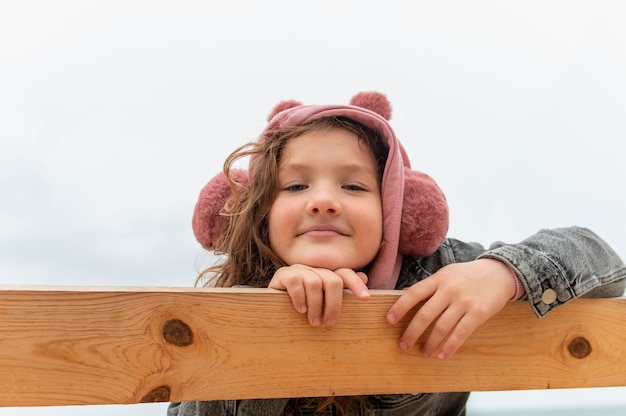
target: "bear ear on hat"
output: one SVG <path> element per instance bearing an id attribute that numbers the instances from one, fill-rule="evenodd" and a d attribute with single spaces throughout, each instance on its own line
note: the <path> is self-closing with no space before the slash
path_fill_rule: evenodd
<path id="1" fill-rule="evenodd" d="M 195 206 L 192 221 L 192 226 L 194 234 L 198 242 L 207 250 L 212 250 L 220 235 L 227 229 L 229 217 L 224 214 L 224 209 L 228 200 L 232 195 L 232 191 L 230 183 L 224 173 L 220 173 L 210 180 L 201 191 L 197 202 Z M 249 180 L 248 171 L 240 169 L 231 169 L 230 172 L 231 179 L 235 182 L 243 185 L 247 184 Z"/>
<path id="2" fill-rule="evenodd" d="M 449 224 L 449 210 L 445 196 L 434 180 L 429 176 L 421 172 L 411 170 L 404 167 L 404 194 L 399 241 L 399 252 L 420 258 L 428 256 L 435 252 L 445 238 Z"/>
<path id="3" fill-rule="evenodd" d="M 267 118 L 268 123 L 269 122 L 279 113 L 285 110 L 303 105 L 302 103 L 296 100 L 286 100 L 280 102 L 274 107 L 270 113 Z"/>
<path id="4" fill-rule="evenodd" d="M 350 104 L 356 106 L 367 109 L 376 113 L 384 118 L 388 121 L 391 119 L 392 111 L 390 102 L 384 94 L 377 92 L 361 92 L 352 97 Z"/>

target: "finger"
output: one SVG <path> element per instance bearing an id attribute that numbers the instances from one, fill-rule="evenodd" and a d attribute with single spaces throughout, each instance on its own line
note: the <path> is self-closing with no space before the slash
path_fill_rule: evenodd
<path id="1" fill-rule="evenodd" d="M 317 326 L 321 324 L 323 316 L 323 283 L 321 277 L 315 272 L 311 271 L 311 273 L 305 273 L 303 277 L 303 282 L 306 299 L 307 314 L 307 318 L 310 324 L 314 326 Z"/>
<path id="2" fill-rule="evenodd" d="M 292 300 L 292 304 L 296 310 L 300 313 L 305 313 L 308 311 L 307 302 L 306 298 L 305 291 L 302 285 L 298 285 L 297 287 L 288 292 Z"/>
<path id="3" fill-rule="evenodd" d="M 324 311 L 323 315 L 324 323 L 329 326 L 333 326 L 337 321 L 341 312 L 343 296 L 344 282 L 342 278 L 334 272 L 327 270 L 321 271 L 324 285 Z"/>
<path id="4" fill-rule="evenodd" d="M 363 272 L 356 272 L 357 276 L 362 280 L 365 285 L 367 285 L 368 281 L 369 280 L 367 275 Z"/>
<path id="5" fill-rule="evenodd" d="M 459 321 L 442 347 L 438 357 L 439 359 L 444 360 L 452 356 L 480 325 L 487 321 L 492 314 L 485 314 L 483 309 L 478 308 L 478 310 L 474 310 L 469 313 L 465 313 Z"/>
<path id="6" fill-rule="evenodd" d="M 446 339 L 450 339 L 451 334 L 457 334 L 457 326 L 464 316 L 464 311 L 452 305 L 439 316 L 422 348 L 423 355 L 427 357 L 433 357 L 441 345 Z"/>
<path id="7" fill-rule="evenodd" d="M 342 289 L 345 288 L 350 290 L 357 298 L 361 300 L 365 300 L 370 298 L 370 294 L 368 289 L 366 285 L 367 281 L 367 277 L 364 273 L 360 272 L 356 273 L 351 269 L 341 268 L 343 269 L 338 269 L 334 272 L 341 277 L 342 281 Z"/>
<path id="8" fill-rule="evenodd" d="M 445 298 L 434 296 L 422 305 L 410 322 L 399 341 L 400 348 L 407 350 L 413 347 L 421 336 L 432 323 L 439 318 L 449 305 Z"/>
<path id="9" fill-rule="evenodd" d="M 300 274 L 291 269 L 286 267 L 287 268 L 281 268 L 275 273 L 268 286 L 270 288 L 281 290 L 286 290 L 291 298 L 292 304 L 296 310 L 301 313 L 307 312 L 307 303 L 305 290 Z"/>
<path id="10" fill-rule="evenodd" d="M 425 279 L 404 290 L 402 294 L 389 310 L 387 314 L 387 319 L 389 323 L 394 324 L 396 323 L 414 307 L 419 303 L 430 297 L 435 293 L 436 285 L 429 282 L 429 279 Z"/>

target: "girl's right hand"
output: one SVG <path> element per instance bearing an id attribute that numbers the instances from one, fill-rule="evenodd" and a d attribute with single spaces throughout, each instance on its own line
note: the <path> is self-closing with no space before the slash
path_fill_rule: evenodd
<path id="1" fill-rule="evenodd" d="M 307 313 L 307 319 L 311 325 L 316 326 L 323 324 L 330 326 L 335 324 L 340 314 L 344 289 L 350 289 L 359 300 L 369 300 L 370 295 L 366 285 L 368 279 L 365 273 L 357 272 L 347 268 L 338 269 L 334 271 L 321 268 L 315 268 L 299 264 L 282 267 L 276 271 L 268 287 L 287 291 L 291 297 L 294 308 L 301 313 Z"/>

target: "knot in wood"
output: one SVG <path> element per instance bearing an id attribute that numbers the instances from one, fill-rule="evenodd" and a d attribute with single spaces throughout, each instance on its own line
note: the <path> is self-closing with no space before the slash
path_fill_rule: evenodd
<path id="1" fill-rule="evenodd" d="M 193 334 L 189 326 L 180 319 L 173 319 L 166 322 L 163 327 L 163 338 L 169 343 L 178 346 L 187 346 L 193 344 Z"/>
<path id="2" fill-rule="evenodd" d="M 170 393 L 170 387 L 165 385 L 164 386 L 160 386 L 154 389 L 147 394 L 141 399 L 141 403 L 165 402 L 169 401 Z"/>
<path id="3" fill-rule="evenodd" d="M 570 354 L 574 357 L 580 359 L 587 357 L 591 353 L 592 349 L 591 345 L 587 339 L 583 337 L 576 337 L 570 341 L 567 348 Z"/>

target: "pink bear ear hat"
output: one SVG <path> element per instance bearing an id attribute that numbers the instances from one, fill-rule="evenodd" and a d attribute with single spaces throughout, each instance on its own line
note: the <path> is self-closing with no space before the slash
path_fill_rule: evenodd
<path id="1" fill-rule="evenodd" d="M 423 173 L 412 170 L 407 154 L 387 121 L 391 118 L 391 106 L 386 97 L 378 92 L 363 92 L 354 96 L 348 105 L 303 105 L 296 101 L 285 101 L 278 104 L 269 116 L 269 124 L 260 136 L 259 141 L 272 139 L 265 133 L 271 130 L 298 125 L 320 118 L 332 116 L 343 116 L 358 122 L 374 130 L 389 148 L 388 156 L 382 180 L 383 231 L 384 243 L 368 274 L 368 287 L 372 289 L 394 289 L 398 278 L 404 254 L 418 257 L 425 257 L 431 254 L 440 246 L 448 230 L 448 206 L 444 195 L 433 179 Z M 228 217 L 220 215 L 231 192 L 226 176 L 222 172 L 212 179 L 202 190 L 195 208 L 192 223 L 195 236 L 205 249 L 211 250 L 222 231 L 226 229 Z M 233 180 L 243 184 L 248 183 L 248 171 L 235 169 L 230 172 Z"/>

